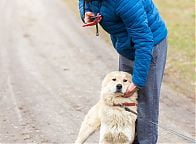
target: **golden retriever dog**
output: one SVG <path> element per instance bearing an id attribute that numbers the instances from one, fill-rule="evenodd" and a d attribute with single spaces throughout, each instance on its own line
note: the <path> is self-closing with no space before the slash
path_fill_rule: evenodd
<path id="1" fill-rule="evenodd" d="M 99 128 L 100 128 L 100 136 L 99 143 L 104 144 L 129 144 L 133 143 L 135 135 L 135 122 L 137 118 L 137 113 L 136 115 L 137 107 L 137 92 L 133 94 L 133 95 L 129 97 L 125 97 L 124 95 L 127 89 L 131 83 L 131 75 L 125 72 L 117 71 L 107 74 L 102 83 L 101 97 L 97 104 L 91 108 L 83 121 L 76 141 L 74 142 L 77 144 L 81 144 L 85 142 L 89 136 Z"/>

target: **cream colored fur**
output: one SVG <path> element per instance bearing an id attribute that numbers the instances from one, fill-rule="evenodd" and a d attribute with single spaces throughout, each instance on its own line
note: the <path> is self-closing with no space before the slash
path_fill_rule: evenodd
<path id="1" fill-rule="evenodd" d="M 137 100 L 137 93 L 133 94 L 134 95 L 129 98 L 124 98 L 122 97 L 131 83 L 131 75 L 125 72 L 123 72 L 116 71 L 108 74 L 104 79 L 102 83 L 101 97 L 98 103 L 90 109 L 83 122 L 82 121 L 81 129 L 80 129 L 78 137 L 75 143 L 77 144 L 81 144 L 85 142 L 89 136 L 99 128 L 100 128 L 100 136 L 99 143 L 102 144 L 130 144 L 133 142 L 135 134 L 135 122 L 137 118 L 137 116 L 127 111 L 123 108 L 119 106 L 112 106 L 115 104 L 121 104 L 125 102 L 133 102 L 137 103 L 136 98 Z M 116 85 L 118 84 L 122 84 L 122 93 L 118 92 L 116 92 Z M 129 106 L 128 108 L 136 112 L 138 107 L 134 106 Z"/>

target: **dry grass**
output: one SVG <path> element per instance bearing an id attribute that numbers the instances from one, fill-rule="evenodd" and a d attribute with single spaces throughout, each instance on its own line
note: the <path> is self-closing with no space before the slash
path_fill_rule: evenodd
<path id="1" fill-rule="evenodd" d="M 195 0 L 155 0 L 155 4 L 156 3 L 163 17 L 166 21 L 169 31 L 169 39 L 168 60 L 165 75 L 164 81 L 174 89 L 178 92 L 183 93 L 189 97 L 194 99 L 195 91 L 195 63 L 195 10 L 194 8 L 195 4 Z M 79 17 L 78 7 L 77 5 L 77 1 L 65 1 L 73 10 L 75 14 Z M 105 41 L 110 42 L 109 36 L 101 29 L 101 36 Z"/>
<path id="2" fill-rule="evenodd" d="M 166 75 L 165 80 L 169 85 L 188 96 L 194 98 L 195 92 L 195 37 L 195 1 L 193 0 L 155 0 L 160 10 L 162 15 L 166 21 L 168 26 L 169 32 L 169 44 L 168 59 L 168 63 L 166 71 Z"/>

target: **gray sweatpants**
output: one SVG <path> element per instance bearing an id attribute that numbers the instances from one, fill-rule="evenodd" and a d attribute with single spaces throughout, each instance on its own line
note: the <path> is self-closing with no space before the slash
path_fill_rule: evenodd
<path id="1" fill-rule="evenodd" d="M 155 144 L 157 143 L 158 135 L 158 130 L 157 126 L 152 124 L 148 123 L 148 121 L 152 121 L 153 122 L 158 123 L 159 107 L 159 101 L 161 85 L 165 66 L 167 53 L 167 38 L 161 42 L 153 48 L 153 58 L 148 75 L 147 81 L 145 87 L 140 90 L 139 89 L 138 106 L 138 110 L 137 131 L 137 143 L 142 144 Z M 119 58 L 119 70 L 121 71 L 125 71 L 132 74 L 134 61 L 132 61 L 120 55 Z"/>

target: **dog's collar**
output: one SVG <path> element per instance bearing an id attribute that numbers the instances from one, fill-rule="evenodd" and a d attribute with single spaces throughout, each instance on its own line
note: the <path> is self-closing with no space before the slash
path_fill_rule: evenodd
<path id="1" fill-rule="evenodd" d="M 124 103 L 120 104 L 113 104 L 113 106 L 118 106 L 124 108 L 126 112 L 127 111 L 130 112 L 136 115 L 137 115 L 137 112 L 134 111 L 128 108 L 130 106 L 137 106 L 137 103 Z"/>
<path id="2" fill-rule="evenodd" d="M 137 104 L 135 103 L 123 103 L 121 104 L 113 104 L 113 106 L 128 107 L 126 106 L 137 106 Z"/>

